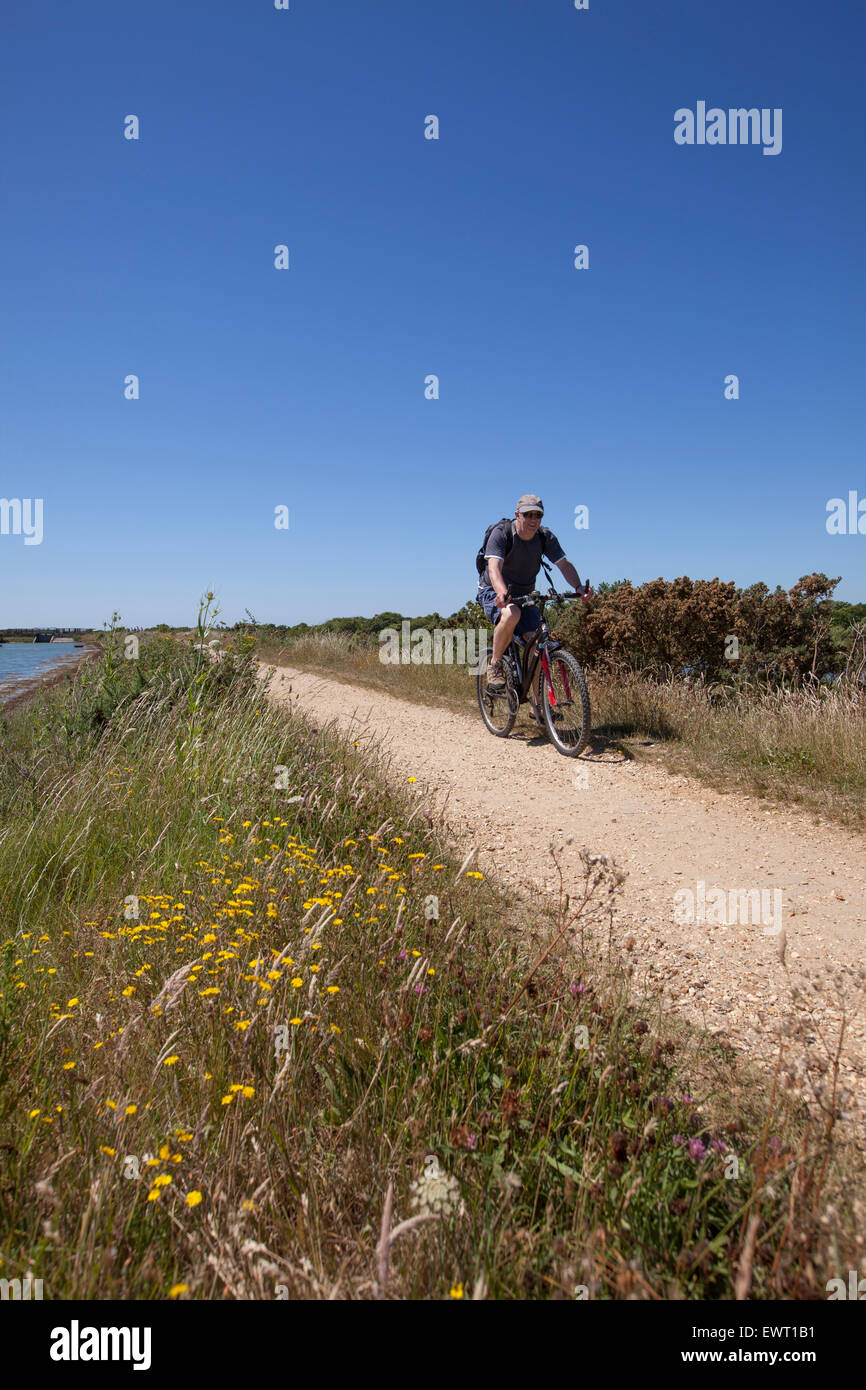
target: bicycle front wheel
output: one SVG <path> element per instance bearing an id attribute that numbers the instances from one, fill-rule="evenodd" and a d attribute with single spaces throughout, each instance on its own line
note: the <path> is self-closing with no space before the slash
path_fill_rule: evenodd
<path id="1" fill-rule="evenodd" d="M 513 676 L 509 657 L 504 660 L 507 683 L 506 688 L 498 692 L 488 691 L 486 683 L 486 669 L 493 658 L 492 645 L 487 650 L 485 659 L 481 662 L 477 679 L 477 695 L 480 711 L 486 726 L 490 732 L 499 737 L 507 737 L 514 725 L 519 707 L 519 699 L 513 684 Z"/>
<path id="2" fill-rule="evenodd" d="M 549 658 L 549 676 L 541 674 L 545 686 L 542 707 L 544 721 L 548 736 L 556 749 L 565 756 L 576 757 L 584 748 L 591 733 L 591 715 L 589 695 L 584 674 L 577 660 L 566 650 L 557 650 Z"/>

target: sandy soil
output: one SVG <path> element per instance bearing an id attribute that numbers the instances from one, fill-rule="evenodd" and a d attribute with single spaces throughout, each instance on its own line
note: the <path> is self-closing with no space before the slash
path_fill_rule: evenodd
<path id="1" fill-rule="evenodd" d="M 866 940 L 866 838 L 795 808 L 780 808 L 747 796 L 715 792 L 694 780 L 608 752 L 565 759 L 521 716 L 509 739 L 494 739 L 477 718 L 407 702 L 382 693 L 282 667 L 272 676 L 272 697 L 299 706 L 320 724 L 331 721 L 381 743 L 397 773 L 418 778 L 417 785 L 442 806 L 457 842 L 479 848 L 479 867 L 528 897 L 559 892 L 549 846 L 561 848 L 568 892 L 579 879 L 581 847 L 612 856 L 626 873 L 618 934 L 634 937 L 633 958 L 642 982 L 662 992 L 668 1009 L 697 1022 L 755 1060 L 771 1066 L 779 1055 L 778 1029 L 794 1017 L 788 989 L 792 978 L 802 987 L 812 1009 L 799 1046 L 814 1074 L 838 1030 L 842 1014 L 840 988 L 826 973 L 843 971 L 845 991 L 851 992 Z M 772 915 L 756 920 L 741 907 L 732 924 L 699 922 L 680 924 L 675 917 L 677 889 L 690 889 L 698 906 L 701 880 L 706 889 L 770 890 L 765 905 L 772 909 L 774 888 L 781 890 L 780 932 Z M 842 1056 L 842 1082 L 851 1095 L 842 1106 L 858 1130 L 866 1120 L 866 1019 L 862 1015 L 847 1023 Z"/>

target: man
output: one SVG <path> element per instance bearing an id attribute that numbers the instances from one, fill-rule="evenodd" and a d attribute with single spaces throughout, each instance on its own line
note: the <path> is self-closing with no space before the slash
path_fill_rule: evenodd
<path id="1" fill-rule="evenodd" d="M 541 621 L 539 609 L 534 605 L 522 608 L 509 599 L 523 597 L 533 591 L 543 555 L 557 566 L 572 589 L 586 599 L 592 591 L 588 585 L 582 585 L 576 570 L 566 557 L 555 535 L 541 524 L 544 509 L 540 497 L 527 493 L 517 502 L 512 529 L 512 545 L 507 547 L 507 528 L 500 522 L 490 533 L 485 550 L 486 567 L 479 581 L 478 600 L 489 620 L 495 623 L 493 637 L 493 658 L 487 669 L 487 687 L 494 691 L 504 689 L 506 685 L 502 659 L 514 634 L 526 637 L 537 630 Z M 540 709 L 538 687 L 540 668 L 534 684 L 536 712 Z"/>

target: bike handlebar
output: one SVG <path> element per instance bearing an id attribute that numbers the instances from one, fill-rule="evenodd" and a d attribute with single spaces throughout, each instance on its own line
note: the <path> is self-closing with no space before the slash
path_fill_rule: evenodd
<path id="1" fill-rule="evenodd" d="M 584 596 L 574 592 L 542 594 L 534 590 L 531 594 L 519 597 L 509 597 L 508 601 L 522 607 L 533 605 L 543 602 L 544 603 L 558 599 L 566 599 L 583 598 Z"/>

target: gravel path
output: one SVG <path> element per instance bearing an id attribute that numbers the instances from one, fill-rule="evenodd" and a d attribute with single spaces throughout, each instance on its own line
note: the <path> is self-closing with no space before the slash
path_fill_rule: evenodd
<path id="1" fill-rule="evenodd" d="M 568 892 L 580 876 L 580 847 L 611 856 L 628 875 L 622 891 L 617 938 L 633 937 L 632 958 L 642 982 L 662 991 L 668 1008 L 725 1038 L 735 1049 L 769 1066 L 779 1057 L 778 1033 L 795 1019 L 788 988 L 793 980 L 810 1002 L 794 1050 L 797 1087 L 806 1097 L 820 1080 L 828 1048 L 838 1037 L 843 991 L 853 1000 L 866 937 L 866 838 L 797 809 L 768 806 L 756 798 L 713 791 L 692 778 L 668 774 L 662 767 L 629 761 L 614 751 L 565 759 L 522 716 L 508 740 L 491 737 L 478 718 L 404 701 L 390 695 L 283 667 L 272 676 L 272 697 L 297 704 L 320 724 L 333 720 L 381 743 L 397 773 L 413 776 L 441 808 L 459 844 L 479 847 L 479 868 L 528 896 L 559 891 L 549 845 L 561 847 Z M 847 1023 L 842 1058 L 843 1111 L 858 1130 L 866 1125 L 866 1013 Z M 764 915 L 727 908 L 716 921 L 677 922 L 677 890 L 691 890 L 699 916 L 700 881 L 705 890 L 767 890 Z"/>

